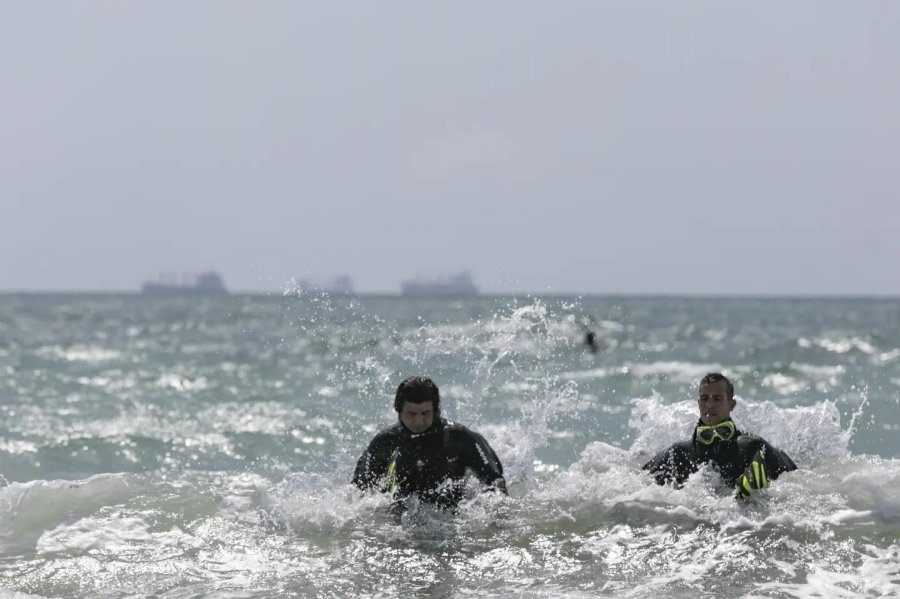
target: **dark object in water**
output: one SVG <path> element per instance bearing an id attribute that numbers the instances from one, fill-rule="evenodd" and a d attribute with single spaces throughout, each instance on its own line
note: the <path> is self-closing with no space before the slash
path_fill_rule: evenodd
<path id="1" fill-rule="evenodd" d="M 597 353 L 599 350 L 599 346 L 596 339 L 595 333 L 592 331 L 586 331 L 585 338 L 584 342 L 588 349 L 593 353 Z"/>

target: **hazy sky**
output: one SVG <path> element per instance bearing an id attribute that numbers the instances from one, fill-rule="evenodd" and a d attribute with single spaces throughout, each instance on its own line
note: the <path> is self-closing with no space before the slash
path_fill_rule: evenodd
<path id="1" fill-rule="evenodd" d="M 471 270 L 482 290 L 593 293 L 900 294 L 900 3 L 811 1 L 758 3 L 551 1 L 389 2 L 112 1 L 36 2 L 7 0 L 0 10 L 0 290 L 133 290 L 162 271 L 197 271 L 216 267 L 233 290 L 279 290 L 290 276 L 323 278 L 347 272 L 361 292 L 395 291 L 412 274 Z"/>

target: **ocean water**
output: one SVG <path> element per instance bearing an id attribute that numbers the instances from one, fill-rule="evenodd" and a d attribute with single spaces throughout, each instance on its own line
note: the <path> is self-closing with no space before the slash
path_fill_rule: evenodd
<path id="1" fill-rule="evenodd" d="M 490 297 L 461 301 L 286 294 L 199 299 L 105 295 L 3 295 L 0 305 L 0 596 L 19 597 L 597 597 L 900 597 L 900 299 L 586 298 Z M 511 496 L 471 495 L 454 515 L 418 506 L 397 523 L 380 496 L 360 496 L 348 483 L 356 460 L 375 431 L 395 421 L 390 402 L 398 382 L 410 374 L 430 375 L 442 389 L 443 414 L 484 434 L 505 464 Z M 696 415 L 696 381 L 713 369 L 730 374 L 737 387 L 736 423 L 787 451 L 799 465 L 751 503 L 738 504 L 712 471 L 700 470 L 680 491 L 654 485 L 639 467 L 654 453 L 689 434 Z M 587 328 L 596 331 L 601 351 L 587 353 L 581 341 Z"/>

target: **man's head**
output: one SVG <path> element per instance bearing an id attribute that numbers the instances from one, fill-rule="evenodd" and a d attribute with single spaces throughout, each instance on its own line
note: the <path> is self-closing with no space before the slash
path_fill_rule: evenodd
<path id="1" fill-rule="evenodd" d="M 699 385 L 699 392 L 698 405 L 701 421 L 707 425 L 717 424 L 731 418 L 730 414 L 736 405 L 733 385 L 728 378 L 719 373 L 709 373 L 702 378 Z"/>
<path id="2" fill-rule="evenodd" d="M 439 407 L 440 399 L 438 387 L 428 377 L 412 376 L 404 380 L 399 386 L 396 392 L 394 406 L 403 425 L 413 433 L 422 433 L 429 429 L 439 415 Z"/>

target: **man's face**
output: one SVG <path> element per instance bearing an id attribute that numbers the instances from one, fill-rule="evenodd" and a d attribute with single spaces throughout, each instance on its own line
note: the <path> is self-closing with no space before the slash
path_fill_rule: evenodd
<path id="1" fill-rule="evenodd" d="M 434 419 L 433 401 L 427 401 L 420 403 L 413 403 L 405 401 L 399 415 L 402 423 L 413 433 L 422 433 L 432 426 Z"/>
<path id="2" fill-rule="evenodd" d="M 701 421 L 706 425 L 711 425 L 720 423 L 730 418 L 730 414 L 736 405 L 736 401 L 728 396 L 727 384 L 723 379 L 714 383 L 702 384 L 699 389 L 699 395 L 698 404 Z"/>

